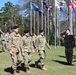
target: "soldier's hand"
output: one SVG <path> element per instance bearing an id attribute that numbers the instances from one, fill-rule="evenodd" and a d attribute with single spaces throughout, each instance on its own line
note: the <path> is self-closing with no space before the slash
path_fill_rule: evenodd
<path id="1" fill-rule="evenodd" d="M 38 50 L 35 51 L 38 52 Z"/>
<path id="2" fill-rule="evenodd" d="M 15 52 L 11 51 L 10 50 L 10 54 L 13 54 Z"/>
<path id="3" fill-rule="evenodd" d="M 22 56 L 26 55 L 24 54 L 26 53 L 22 53 Z"/>

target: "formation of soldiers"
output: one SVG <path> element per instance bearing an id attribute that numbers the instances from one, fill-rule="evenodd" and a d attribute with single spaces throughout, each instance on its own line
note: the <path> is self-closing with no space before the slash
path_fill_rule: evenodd
<path id="1" fill-rule="evenodd" d="M 32 52 L 36 51 L 38 53 L 39 57 L 40 58 L 36 61 L 35 62 L 35 66 L 37 69 L 40 64 L 41 68 L 41 69 L 46 71 L 48 69 L 45 67 L 44 60 L 46 56 L 46 49 L 45 51 L 46 45 L 50 51 L 51 48 L 47 42 L 46 43 L 46 39 L 44 35 L 44 31 L 42 30 L 40 30 L 39 34 L 37 37 L 34 33 L 33 36 L 30 36 L 29 30 L 24 30 L 24 34 L 22 37 L 19 33 L 19 28 L 18 26 L 14 26 L 13 28 L 13 32 L 12 33 L 8 35 L 9 34 L 5 35 L 2 31 L 0 31 L 2 35 L 1 36 L 2 45 L 4 48 L 5 43 L 6 45 L 6 49 L 7 49 L 9 50 L 12 61 L 12 63 L 13 75 L 17 75 L 20 73 L 18 73 L 19 71 L 17 69 L 18 65 L 22 64 L 21 65 L 23 69 L 26 73 L 31 73 L 29 63 L 31 62 L 32 56 Z M 61 36 L 65 35 L 64 39 L 65 53 L 66 58 L 67 62 L 68 65 L 72 65 L 73 53 L 73 49 L 75 46 L 75 41 L 74 36 L 70 34 L 70 30 L 69 29 L 65 29 L 67 30 L 63 33 L 61 33 Z M 5 38 L 3 37 L 6 37 L 7 41 L 6 39 L 6 43 L 5 42 L 4 44 Z M 2 48 L 3 51 L 5 51 L 5 49 Z M 7 37 L 8 36 L 10 37 Z"/>
<path id="2" fill-rule="evenodd" d="M 44 36 L 44 31 L 42 30 L 40 30 L 40 33 L 37 37 L 34 33 L 33 35 L 35 35 L 31 37 L 29 33 L 29 30 L 25 30 L 24 33 L 23 37 L 20 37 L 22 36 L 18 33 L 19 29 L 18 26 L 14 26 L 13 28 L 13 32 L 9 35 L 9 45 L 8 49 L 10 52 L 11 57 L 12 61 L 12 63 L 13 75 L 18 75 L 18 73 L 16 72 L 18 72 L 17 68 L 20 63 L 22 66 L 25 72 L 27 73 L 31 73 L 30 70 L 29 64 L 31 61 L 32 56 L 32 52 L 34 52 L 34 48 L 38 53 L 39 54 L 39 58 L 35 63 L 35 67 L 38 67 L 39 63 L 41 64 L 41 69 L 43 70 L 47 70 L 47 69 L 44 64 L 44 60 L 46 55 L 45 48 L 46 45 L 49 49 L 51 49 L 47 42 L 46 41 L 45 37 Z M 22 62 L 23 59 L 25 61 L 23 62 L 25 63 L 21 64 Z"/>

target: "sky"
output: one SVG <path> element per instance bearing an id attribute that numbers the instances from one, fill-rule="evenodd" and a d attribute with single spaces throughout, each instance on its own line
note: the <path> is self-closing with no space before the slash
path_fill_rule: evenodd
<path id="1" fill-rule="evenodd" d="M 16 0 L 0 0 L 0 8 L 4 6 L 4 4 L 8 2 L 9 1 L 13 3 L 14 4 L 16 4 L 20 1 Z"/>
<path id="2" fill-rule="evenodd" d="M 9 1 L 12 2 L 15 5 L 15 4 L 20 4 L 20 0 L 0 0 L 0 9 L 1 9 L 1 7 L 3 7 L 5 3 L 7 3 Z M 65 12 L 62 12 L 60 13 L 60 19 L 61 21 L 67 20 L 67 15 L 65 15 Z M 65 15 L 65 16 L 64 15 Z M 63 18 L 62 17 L 63 17 Z"/>

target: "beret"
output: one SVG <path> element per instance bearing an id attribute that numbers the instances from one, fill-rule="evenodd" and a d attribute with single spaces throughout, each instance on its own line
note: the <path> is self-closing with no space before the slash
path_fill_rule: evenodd
<path id="1" fill-rule="evenodd" d="M 15 29 L 20 28 L 18 26 L 14 26 L 13 29 Z"/>
<path id="2" fill-rule="evenodd" d="M 68 29 L 67 27 L 66 31 L 69 30 L 70 31 L 69 27 Z"/>
<path id="3" fill-rule="evenodd" d="M 30 31 L 28 30 L 24 30 L 24 33 L 28 33 Z"/>
<path id="4" fill-rule="evenodd" d="M 40 30 L 39 33 L 45 32 L 44 31 L 44 30 Z"/>

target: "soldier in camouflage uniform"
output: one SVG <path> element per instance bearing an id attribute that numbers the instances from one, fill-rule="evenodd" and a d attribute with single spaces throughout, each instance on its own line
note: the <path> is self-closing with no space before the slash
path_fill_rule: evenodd
<path id="1" fill-rule="evenodd" d="M 19 29 L 18 26 L 14 26 L 13 28 L 13 32 L 9 35 L 9 49 L 12 61 L 13 75 L 18 75 L 17 70 L 17 66 L 21 63 L 22 59 L 22 54 L 21 56 L 22 50 L 22 40 L 20 39 L 22 39 L 19 33 L 18 34 Z"/>
<path id="2" fill-rule="evenodd" d="M 23 41 L 23 47 L 24 55 L 23 53 L 24 61 L 24 66 L 26 70 L 26 73 L 32 73 L 30 71 L 29 64 L 31 61 L 31 52 L 32 52 L 34 48 L 33 47 L 32 38 L 29 34 L 29 32 L 30 31 L 26 30 L 24 31 L 24 35 L 22 39 Z"/>
<path id="3" fill-rule="evenodd" d="M 2 52 L 5 52 L 6 48 L 5 47 L 5 34 L 3 32 L 1 35 L 1 40 Z"/>
<path id="4" fill-rule="evenodd" d="M 46 45 L 49 49 L 51 49 L 49 45 L 48 45 L 44 36 L 44 31 L 42 30 L 40 30 L 40 36 L 39 34 L 36 40 L 36 50 L 39 50 L 37 51 L 39 55 L 39 57 L 40 57 L 38 61 L 35 62 L 35 67 L 39 66 L 38 65 L 39 62 L 41 65 L 41 69 L 44 70 L 48 70 L 45 68 L 44 61 L 46 54 L 45 49 Z"/>
<path id="5" fill-rule="evenodd" d="M 36 40 L 37 36 L 34 32 L 33 34 L 32 38 L 34 49 L 35 51 L 36 48 Z"/>
<path id="6" fill-rule="evenodd" d="M 5 32 L 5 48 L 8 49 L 8 45 L 9 39 L 9 32 L 7 32 L 9 31 Z"/>

